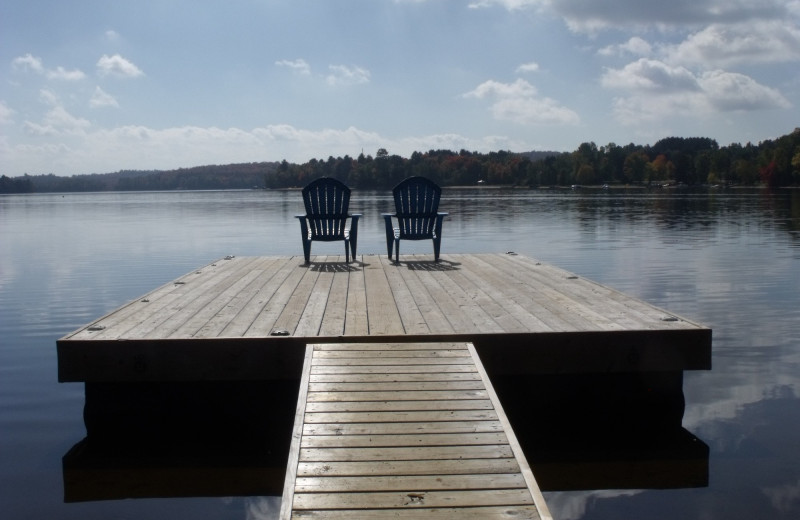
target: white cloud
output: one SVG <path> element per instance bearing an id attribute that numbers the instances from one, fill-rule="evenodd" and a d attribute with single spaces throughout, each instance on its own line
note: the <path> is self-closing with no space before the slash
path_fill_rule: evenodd
<path id="1" fill-rule="evenodd" d="M 39 93 L 39 100 L 43 103 L 50 106 L 58 106 L 60 103 L 57 96 L 53 91 L 46 89 L 41 89 Z"/>
<path id="2" fill-rule="evenodd" d="M 15 112 L 10 108 L 2 101 L 0 101 L 0 125 L 13 123 L 12 117 Z"/>
<path id="3" fill-rule="evenodd" d="M 92 108 L 109 107 L 118 107 L 119 105 L 116 99 L 112 96 L 107 93 L 101 88 L 97 86 L 91 98 L 89 103 Z"/>
<path id="4" fill-rule="evenodd" d="M 724 112 L 787 108 L 791 106 L 790 102 L 776 90 L 760 84 L 748 76 L 719 70 L 706 72 L 696 75 L 684 67 L 670 65 L 658 60 L 641 59 L 620 69 L 608 69 L 601 79 L 601 84 L 607 88 L 627 91 L 627 97 L 616 98 L 614 109 L 618 120 L 625 124 L 635 125 L 642 122 L 673 116 L 698 116 Z"/>
<path id="5" fill-rule="evenodd" d="M 661 61 L 642 58 L 637 61 L 627 65 L 622 69 L 608 69 L 601 78 L 601 83 L 604 87 L 641 91 L 661 92 L 688 91 L 695 91 L 699 89 L 697 79 L 691 71 L 682 66 L 671 66 Z"/>
<path id="6" fill-rule="evenodd" d="M 47 113 L 44 118 L 44 125 L 54 129 L 58 132 L 71 133 L 81 133 L 91 125 L 88 120 L 74 116 L 67 111 L 63 106 L 56 106 Z"/>
<path id="7" fill-rule="evenodd" d="M 549 0 L 476 0 L 468 4 L 468 7 L 473 9 L 490 7 L 498 5 L 509 10 L 515 10 L 542 5 L 546 5 L 550 3 Z"/>
<path id="8" fill-rule="evenodd" d="M 601 2 L 587 2 L 583 0 L 551 0 L 546 3 L 551 9 L 564 18 L 571 30 L 592 32 L 599 29 L 614 28 L 629 29 L 633 26 L 646 27 L 675 28 L 697 27 L 713 23 L 744 23 L 768 19 L 778 20 L 784 18 L 788 13 L 785 0 L 764 0 L 757 2 L 746 0 L 673 0 L 669 3 L 658 0 L 608 0 Z"/>
<path id="9" fill-rule="evenodd" d="M 105 36 L 107 40 L 111 42 L 115 42 L 119 40 L 121 36 L 115 31 L 110 29 L 105 32 Z"/>
<path id="10" fill-rule="evenodd" d="M 110 56 L 104 54 L 97 62 L 98 73 L 102 76 L 112 75 L 114 76 L 131 78 L 138 77 L 144 74 L 142 70 L 128 60 L 117 54 Z"/>
<path id="11" fill-rule="evenodd" d="M 783 108 L 791 108 L 791 103 L 777 90 L 760 84 L 746 75 L 717 70 L 703 73 L 699 79 L 699 83 L 709 102 L 716 109 L 722 111 L 744 111 Z"/>
<path id="12" fill-rule="evenodd" d="M 758 64 L 800 61 L 800 27 L 789 21 L 779 21 L 755 21 L 750 23 L 727 25 L 713 24 L 691 35 L 684 41 L 666 49 L 666 59 L 673 63 L 711 67 L 726 67 L 742 64 Z"/>
<path id="13" fill-rule="evenodd" d="M 329 65 L 330 74 L 326 78 L 326 82 L 330 85 L 336 86 L 341 85 L 353 85 L 367 83 L 370 81 L 370 72 L 366 69 L 356 66 L 350 67 L 342 65 Z"/>
<path id="14" fill-rule="evenodd" d="M 71 70 L 67 70 L 60 66 L 53 70 L 47 71 L 46 75 L 48 79 L 53 79 L 69 81 L 78 81 L 85 78 L 85 74 L 81 71 L 77 69 Z"/>
<path id="15" fill-rule="evenodd" d="M 41 59 L 33 56 L 29 53 L 25 55 L 15 58 L 12 62 L 12 66 L 16 69 L 29 70 L 33 71 L 37 73 L 43 73 L 44 70 Z"/>
<path id="16" fill-rule="evenodd" d="M 31 71 L 44 76 L 49 79 L 72 81 L 77 81 L 85 78 L 85 74 L 78 69 L 68 70 L 61 66 L 59 66 L 54 69 L 46 69 L 43 65 L 41 58 L 32 56 L 30 53 L 23 55 L 12 60 L 12 67 L 16 70 L 20 70 Z"/>
<path id="17" fill-rule="evenodd" d="M 637 36 L 632 37 L 626 42 L 622 44 L 612 45 L 603 48 L 598 51 L 598 54 L 606 56 L 621 55 L 630 54 L 638 56 L 649 56 L 652 52 L 652 47 L 648 42 Z"/>
<path id="18" fill-rule="evenodd" d="M 491 106 L 491 111 L 495 119 L 512 121 L 519 124 L 577 124 L 580 118 L 575 112 L 561 105 L 555 100 L 545 97 L 539 97 L 535 87 L 523 79 L 518 79 L 513 83 L 504 83 L 491 80 L 485 82 L 463 96 L 467 98 L 475 98 L 479 99 L 490 98 L 494 100 Z"/>
<path id="19" fill-rule="evenodd" d="M 398 155 L 409 156 L 412 152 L 433 149 L 467 149 L 486 153 L 500 149 L 526 149 L 527 143 L 502 136 L 488 136 L 472 138 L 457 134 L 434 134 L 425 136 L 391 137 L 349 126 L 345 128 L 302 129 L 284 123 L 251 129 L 185 126 L 160 129 L 132 125 L 108 129 L 93 128 L 89 122 L 72 116 L 60 106 L 52 110 L 41 124 L 26 122 L 25 129 L 38 137 L 49 137 L 48 141 L 38 144 L 10 145 L 8 166 L 11 171 L 26 171 L 32 174 L 53 172 L 59 174 L 117 171 L 121 169 L 168 169 L 200 165 L 282 160 L 301 163 L 313 158 L 324 158 L 348 155 L 355 158 L 362 150 L 369 153 L 383 147 Z"/>
<path id="20" fill-rule="evenodd" d="M 797 0 L 763 0 L 756 2 L 749 0 L 674 0 L 667 2 L 660 0 L 609 0 L 590 2 L 583 0 L 475 0 L 467 5 L 473 9 L 497 6 L 512 11 L 529 8 L 549 11 L 561 17 L 572 30 L 580 32 L 594 32 L 602 29 L 617 28 L 626 29 L 652 27 L 683 30 L 688 27 L 700 27 L 715 23 L 727 24 L 750 23 L 760 20 L 784 20 L 800 13 Z"/>
<path id="21" fill-rule="evenodd" d="M 28 121 L 25 122 L 25 127 L 29 133 L 41 136 L 72 135 L 83 135 L 91 125 L 89 121 L 85 119 L 73 116 L 63 106 L 57 106 L 50 110 L 44 117 L 42 124 L 39 124 Z"/>
<path id="22" fill-rule="evenodd" d="M 25 120 L 24 127 L 28 133 L 41 136 L 68 135 L 75 135 L 82 134 L 92 125 L 88 120 L 74 116 L 67 111 L 61 103 L 58 97 L 53 91 L 46 89 L 39 90 L 39 100 L 50 108 L 44 115 L 41 123 L 37 123 Z"/>
<path id="23" fill-rule="evenodd" d="M 308 75 L 312 72 L 310 66 L 304 59 L 297 59 L 295 60 L 280 60 L 275 62 L 275 65 L 290 68 L 295 72 L 304 75 Z"/>
<path id="24" fill-rule="evenodd" d="M 516 68 L 516 73 L 524 73 L 535 72 L 539 70 L 539 64 L 534 62 L 530 62 L 521 65 Z"/>

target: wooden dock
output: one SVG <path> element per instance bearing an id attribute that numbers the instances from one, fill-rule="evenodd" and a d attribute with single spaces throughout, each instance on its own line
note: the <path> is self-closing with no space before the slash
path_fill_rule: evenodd
<path id="1" fill-rule="evenodd" d="M 547 519 L 551 517 L 538 486 L 473 346 L 468 343 L 344 343 L 336 344 L 315 344 L 307 346 L 280 518 L 319 518 L 364 519 L 397 518 L 494 518 Z"/>
<path id="2" fill-rule="evenodd" d="M 341 257 L 316 256 L 306 265 L 301 257 L 226 257 L 180 277 L 61 338 L 57 341 L 59 381 L 85 382 L 87 438 L 112 439 L 127 434 L 133 443 L 145 436 L 157 441 L 168 429 L 172 439 L 210 429 L 208 437 L 277 436 L 272 446 L 291 455 L 285 490 L 286 517 L 367 518 L 419 517 L 425 511 L 442 518 L 550 518 L 539 489 L 489 380 L 492 376 L 499 394 L 518 399 L 514 411 L 509 401 L 506 408 L 520 430 L 538 428 L 539 412 L 551 403 L 538 397 L 553 390 L 573 395 L 572 404 L 594 403 L 601 382 L 610 390 L 587 415 L 607 418 L 607 406 L 621 397 L 621 417 L 637 418 L 643 412 L 665 415 L 670 428 L 681 428 L 683 371 L 711 369 L 711 329 L 553 266 L 517 254 L 444 254 L 438 263 L 427 255 L 401 257 L 399 264 L 379 255 L 366 255 L 349 264 Z M 300 393 L 292 436 L 292 407 L 298 380 Z M 285 397 L 265 411 L 263 403 L 274 398 L 278 389 Z M 644 397 L 631 400 L 631 388 Z"/>
<path id="3" fill-rule="evenodd" d="M 489 374 L 628 372 L 709 369 L 711 365 L 711 330 L 659 308 L 563 270 L 520 255 L 508 254 L 445 254 L 438 263 L 429 256 L 406 256 L 397 264 L 383 256 L 369 255 L 347 265 L 342 257 L 315 257 L 305 266 L 302 257 L 230 257 L 219 260 L 168 283 L 57 341 L 59 381 L 195 381 L 300 378 L 305 344 L 313 343 L 370 342 L 468 342 L 474 344 Z"/>

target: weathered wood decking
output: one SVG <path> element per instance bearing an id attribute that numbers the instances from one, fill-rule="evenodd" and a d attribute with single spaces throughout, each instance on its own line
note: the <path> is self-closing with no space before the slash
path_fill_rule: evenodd
<path id="1" fill-rule="evenodd" d="M 302 257 L 237 257 L 218 260 L 159 288 L 59 340 L 57 345 L 60 381 L 125 381 L 252 380 L 299 376 L 303 360 L 302 347 L 309 343 L 366 342 L 473 342 L 489 374 L 661 371 L 711 368 L 711 330 L 586 279 L 520 255 L 504 254 L 445 254 L 438 263 L 429 256 L 405 256 L 398 265 L 383 256 L 364 256 L 348 265 L 342 257 L 315 257 L 305 266 Z"/>
<path id="2" fill-rule="evenodd" d="M 473 346 L 467 343 L 348 343 L 308 345 L 282 502 L 281 518 L 343 518 L 350 519 L 410 518 L 551 518 L 538 486 Z"/>

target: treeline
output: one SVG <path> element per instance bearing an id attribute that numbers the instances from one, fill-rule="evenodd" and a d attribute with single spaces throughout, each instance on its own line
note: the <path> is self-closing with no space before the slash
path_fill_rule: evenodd
<path id="1" fill-rule="evenodd" d="M 720 147 L 714 139 L 670 137 L 648 146 L 583 143 L 573 152 L 539 152 L 515 153 L 504 151 L 481 153 L 465 151 L 435 150 L 413 153 L 409 158 L 393 155 L 381 147 L 374 156 L 361 154 L 355 158 L 348 156 L 320 160 L 314 159 L 302 164 L 268 162 L 205 166 L 166 171 L 122 171 L 114 173 L 62 177 L 47 175 L 0 178 L 0 193 L 88 191 L 239 189 L 263 188 L 278 189 L 302 186 L 320 176 L 334 177 L 357 189 L 385 189 L 412 175 L 426 176 L 443 186 L 486 184 L 490 185 L 555 186 L 613 184 L 629 185 L 674 184 L 695 185 L 706 184 L 787 186 L 800 185 L 800 127 L 791 133 L 774 140 Z"/>
<path id="2" fill-rule="evenodd" d="M 431 150 L 426 153 L 414 152 L 408 160 L 380 148 L 374 158 L 361 154 L 355 159 L 348 156 L 323 160 L 315 160 L 299 165 L 282 162 L 275 173 L 267 179 L 267 188 L 280 188 L 303 185 L 319 176 L 332 176 L 358 188 L 387 188 L 412 175 L 426 176 L 443 186 L 485 184 L 491 185 L 556 186 L 612 184 L 682 184 L 689 185 L 712 184 L 743 185 L 765 184 L 772 187 L 800 185 L 800 129 L 796 129 L 790 135 L 757 144 L 735 144 L 720 148 L 714 139 L 672 137 L 660 140 L 651 146 L 610 144 L 598 147 L 594 142 L 583 143 L 572 153 L 545 152 L 517 153 L 502 151 L 485 154 L 466 151 Z"/>
<path id="3" fill-rule="evenodd" d="M 264 187 L 266 180 L 277 167 L 277 163 L 270 162 L 222 165 L 211 165 L 165 171 L 122 170 L 118 172 L 103 174 L 76 175 L 68 177 L 57 176 L 52 174 L 11 178 L 4 176 L 0 177 L 0 193 L 120 191 L 206 190 L 247 189 Z"/>

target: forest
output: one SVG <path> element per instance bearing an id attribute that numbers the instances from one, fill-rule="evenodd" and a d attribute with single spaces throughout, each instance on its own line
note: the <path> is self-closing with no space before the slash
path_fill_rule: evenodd
<path id="1" fill-rule="evenodd" d="M 36 193 L 61 192 L 250 189 L 280 189 L 300 187 L 320 176 L 334 177 L 357 189 L 385 189 L 412 175 L 426 176 L 443 186 L 494 185 L 498 186 L 537 187 L 612 185 L 662 186 L 667 185 L 705 185 L 786 187 L 800 185 L 800 127 L 789 134 L 757 144 L 732 144 L 721 148 L 714 139 L 697 137 L 668 137 L 650 145 L 599 145 L 585 141 L 574 152 L 535 152 L 517 153 L 506 151 L 483 153 L 466 151 L 434 150 L 413 153 L 407 158 L 391 154 L 383 147 L 374 156 L 361 154 L 355 158 L 349 156 L 311 160 L 301 165 L 285 161 L 203 166 L 162 171 L 122 170 L 114 173 L 59 176 L 51 174 L 14 177 L 0 176 L 0 193 Z"/>

